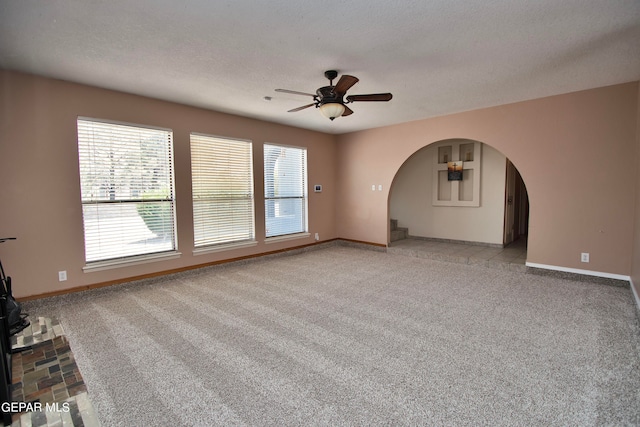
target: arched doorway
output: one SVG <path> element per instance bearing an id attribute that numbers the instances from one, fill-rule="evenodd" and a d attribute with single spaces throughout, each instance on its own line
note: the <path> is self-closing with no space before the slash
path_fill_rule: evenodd
<path id="1" fill-rule="evenodd" d="M 523 268 L 526 260 L 526 240 L 528 228 L 529 203 L 525 184 L 518 170 L 504 154 L 483 142 L 466 139 L 447 139 L 432 143 L 417 151 L 407 159 L 394 176 L 389 197 L 389 212 L 392 229 L 396 223 L 401 232 L 390 231 L 389 247 L 393 247 L 399 236 L 431 242 L 459 243 L 468 246 L 491 248 L 486 253 L 501 255 L 495 259 L 510 259 L 511 254 L 515 254 Z M 503 248 L 520 245 L 521 252 L 511 251 L 502 254 Z M 456 163 L 460 170 L 458 174 L 450 174 L 451 163 Z M 476 253 L 475 248 L 460 248 L 464 253 Z"/>

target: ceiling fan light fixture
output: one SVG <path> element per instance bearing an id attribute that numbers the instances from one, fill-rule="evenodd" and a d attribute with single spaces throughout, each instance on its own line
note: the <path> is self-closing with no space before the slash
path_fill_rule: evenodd
<path id="1" fill-rule="evenodd" d="M 349 89 L 360 80 L 356 77 L 343 74 L 334 86 L 333 81 L 338 75 L 337 71 L 333 70 L 329 70 L 325 72 L 325 76 L 329 81 L 329 85 L 318 88 L 315 94 L 284 89 L 275 89 L 276 92 L 288 93 L 298 95 L 309 96 L 313 98 L 313 103 L 308 104 L 287 111 L 290 112 L 297 112 L 312 107 L 319 108 L 323 115 L 333 121 L 336 117 L 352 115 L 353 111 L 345 105 L 344 97 Z M 380 93 L 376 94 L 352 95 L 346 96 L 346 104 L 357 101 L 367 101 L 371 102 L 388 101 L 392 99 L 392 93 Z"/>
<path id="2" fill-rule="evenodd" d="M 319 108 L 322 114 L 326 117 L 333 121 L 337 117 L 341 116 L 345 110 L 344 104 L 332 102 L 334 103 L 327 103 L 320 106 Z"/>

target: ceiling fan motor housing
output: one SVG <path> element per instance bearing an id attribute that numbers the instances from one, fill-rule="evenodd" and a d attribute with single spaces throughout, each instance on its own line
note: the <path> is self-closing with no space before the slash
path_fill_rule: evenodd
<path id="1" fill-rule="evenodd" d="M 318 98 L 319 105 L 330 103 L 337 103 L 344 104 L 343 98 L 343 94 L 338 93 L 334 92 L 334 86 L 325 86 L 317 89 L 316 93 Z"/>

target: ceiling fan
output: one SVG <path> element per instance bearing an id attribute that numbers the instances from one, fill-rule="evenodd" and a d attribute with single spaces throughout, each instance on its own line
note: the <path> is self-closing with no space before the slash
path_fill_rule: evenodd
<path id="1" fill-rule="evenodd" d="M 324 74 L 330 82 L 329 86 L 325 86 L 316 90 L 316 94 L 302 92 L 283 89 L 274 89 L 278 92 L 294 94 L 313 97 L 314 102 L 288 111 L 289 112 L 296 112 L 314 106 L 320 109 L 321 113 L 332 121 L 337 117 L 350 115 L 354 112 L 344 104 L 355 102 L 370 101 L 388 101 L 392 99 L 392 93 L 387 93 L 356 95 L 348 95 L 345 102 L 345 95 L 348 90 L 360 80 L 356 77 L 348 75 L 342 75 L 334 87 L 333 80 L 337 77 L 338 72 L 334 70 L 328 70 Z"/>

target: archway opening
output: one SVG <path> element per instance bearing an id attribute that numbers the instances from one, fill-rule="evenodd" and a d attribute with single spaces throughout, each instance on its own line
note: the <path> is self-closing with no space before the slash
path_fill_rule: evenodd
<path id="1" fill-rule="evenodd" d="M 439 242 L 442 249 L 459 258 L 465 254 L 478 254 L 494 261 L 514 262 L 525 266 L 529 216 L 529 200 L 524 180 L 515 166 L 504 154 L 483 142 L 467 139 L 447 139 L 432 143 L 422 148 L 409 157 L 396 173 L 390 190 L 389 201 L 389 248 L 401 246 L 400 240 L 409 240 L 416 245 L 436 247 Z M 455 254 L 457 248 L 461 253 Z"/>

